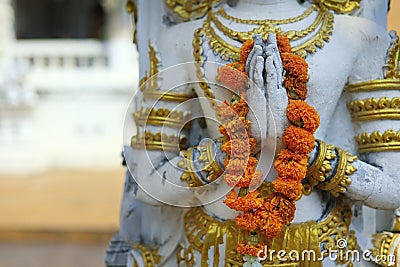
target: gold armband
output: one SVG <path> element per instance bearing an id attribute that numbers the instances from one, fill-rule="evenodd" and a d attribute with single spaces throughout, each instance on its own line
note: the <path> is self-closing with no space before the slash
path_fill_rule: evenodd
<path id="1" fill-rule="evenodd" d="M 143 137 L 139 132 L 137 135 L 132 137 L 131 142 L 131 147 L 136 149 L 153 150 L 159 150 L 173 152 L 178 152 L 186 148 L 187 137 L 183 136 L 181 137 L 177 135 L 168 135 L 164 133 L 158 133 L 154 134 L 146 130 Z"/>
<path id="2" fill-rule="evenodd" d="M 198 176 L 194 166 L 193 165 L 193 150 L 197 148 L 193 147 L 185 151 L 181 151 L 184 156 L 184 158 L 180 161 L 178 163 L 178 167 L 179 167 L 185 170 L 184 171 L 180 178 L 182 181 L 186 182 L 189 187 L 198 187 L 204 185 L 204 183 Z"/>
<path id="3" fill-rule="evenodd" d="M 158 108 L 160 109 L 153 108 L 149 108 L 143 109 L 143 108 L 139 112 L 134 113 L 134 118 L 137 125 L 142 126 L 150 125 L 171 127 L 180 129 L 184 127 L 189 127 L 190 123 L 191 113 L 187 112 L 186 115 L 183 111 L 175 110 L 171 111 L 166 108 Z"/>
<path id="4" fill-rule="evenodd" d="M 199 156 L 198 160 L 204 162 L 204 166 L 203 170 L 207 172 L 208 172 L 208 178 L 209 182 L 211 182 L 219 178 L 223 171 L 217 162 L 213 154 L 213 148 L 214 142 L 210 139 L 208 143 L 203 146 L 199 146 L 198 148 L 200 152 L 200 156 Z"/>
<path id="5" fill-rule="evenodd" d="M 219 165 L 214 156 L 213 151 L 215 151 L 213 148 L 215 145 L 214 141 L 210 140 L 206 143 L 192 148 L 186 151 L 183 151 L 184 158 L 178 163 L 178 167 L 179 167 L 185 170 L 181 177 L 181 180 L 186 182 L 189 187 L 197 187 L 214 181 L 220 177 L 223 172 L 223 170 Z M 202 168 L 198 167 L 196 168 L 193 164 L 195 161 L 203 163 Z M 198 158 L 192 158 L 196 151 L 199 155 Z M 203 174 L 200 172 L 204 172 L 208 174 L 206 177 L 199 177 Z"/>
<path id="6" fill-rule="evenodd" d="M 335 148 L 338 152 L 338 161 L 337 166 L 332 178 L 325 182 L 318 185 L 317 187 L 322 190 L 330 192 L 333 196 L 338 197 L 340 193 L 345 193 L 348 187 L 351 183 L 349 176 L 356 172 L 358 170 L 354 167 L 350 163 L 354 162 L 357 158 L 356 156 L 352 156 L 350 153 L 339 148 Z"/>
<path id="7" fill-rule="evenodd" d="M 162 257 L 158 252 L 159 249 L 152 249 L 149 247 L 143 244 L 136 244 L 131 248 L 140 252 L 143 260 L 143 262 L 145 267 L 154 267 L 158 265 L 161 261 Z M 139 266 L 136 260 L 133 267 L 137 267 Z"/>
<path id="8" fill-rule="evenodd" d="M 350 154 L 350 153 L 321 141 L 317 139 L 318 145 L 318 153 L 315 160 L 309 168 L 306 176 L 307 180 L 303 185 L 303 191 L 306 195 L 311 193 L 313 187 L 316 187 L 322 190 L 330 192 L 333 196 L 338 197 L 341 193 L 345 193 L 347 188 L 351 183 L 349 176 L 358 170 L 350 164 L 358 158 Z M 336 168 L 332 167 L 336 162 Z"/>
<path id="9" fill-rule="evenodd" d="M 400 119 L 400 97 L 395 97 L 391 99 L 383 97 L 378 100 L 375 98 L 368 98 L 366 99 L 353 101 L 348 103 L 347 106 L 350 112 L 353 121 L 366 121 L 371 120 L 394 119 Z"/>
<path id="10" fill-rule="evenodd" d="M 396 132 L 396 131 L 392 129 L 386 131 L 382 134 L 379 130 L 371 133 L 363 133 L 356 136 L 355 139 L 358 146 L 358 153 L 376 152 L 391 151 L 400 150 L 400 131 Z"/>

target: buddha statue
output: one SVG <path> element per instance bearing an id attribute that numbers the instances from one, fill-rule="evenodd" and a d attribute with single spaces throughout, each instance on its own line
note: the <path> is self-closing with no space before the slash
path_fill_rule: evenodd
<path id="1" fill-rule="evenodd" d="M 139 90 L 128 109 L 126 120 L 124 158 L 128 169 L 121 209 L 121 228 L 111 243 L 106 255 L 106 266 L 302 266 L 367 265 L 400 266 L 396 258 L 400 256 L 399 213 L 400 202 L 399 163 L 397 159 L 400 148 L 400 108 L 399 38 L 394 31 L 386 32 L 386 21 L 389 3 L 385 0 L 227 0 L 140 0 L 136 2 L 129 0 L 126 7 L 132 14 L 139 55 L 141 81 Z M 234 146 L 243 153 L 237 157 L 247 157 L 238 177 L 252 176 L 254 180 L 242 186 L 225 183 L 234 165 Z M 228 136 L 243 130 L 247 141 L 243 144 Z M 257 169 L 249 169 L 250 161 Z M 224 107 L 236 111 L 231 114 Z M 256 247 L 259 253 L 252 253 Z"/>

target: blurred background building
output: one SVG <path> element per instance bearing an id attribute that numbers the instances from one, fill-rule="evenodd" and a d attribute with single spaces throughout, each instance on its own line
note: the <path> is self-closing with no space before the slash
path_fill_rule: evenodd
<path id="1" fill-rule="evenodd" d="M 53 266 L 103 266 L 103 254 L 114 231 L 118 230 L 119 206 L 125 171 L 121 166 L 122 126 L 126 108 L 137 86 L 137 53 L 133 44 L 129 17 L 124 8 L 125 0 L 0 0 L 0 266 L 15 267 L 19 266 L 42 267 Z M 392 1 L 392 9 L 389 14 L 389 29 L 400 31 L 400 1 Z"/>
<path id="2" fill-rule="evenodd" d="M 138 82 L 136 49 L 132 42 L 132 33 L 130 19 L 124 8 L 125 0 L 0 0 L 0 266 L 50 266 L 58 262 L 55 266 L 102 266 L 103 254 L 114 231 L 118 228 L 120 200 L 124 177 L 124 170 L 121 165 L 122 127 L 125 110 Z"/>

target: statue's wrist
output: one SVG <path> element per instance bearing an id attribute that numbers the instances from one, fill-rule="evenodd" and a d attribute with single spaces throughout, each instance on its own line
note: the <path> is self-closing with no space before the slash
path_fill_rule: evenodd
<path id="1" fill-rule="evenodd" d="M 308 170 L 304 184 L 307 189 L 306 192 L 311 192 L 312 188 L 316 187 L 322 190 L 328 191 L 336 197 L 341 193 L 346 192 L 346 188 L 350 185 L 351 181 L 349 176 L 357 170 L 350 164 L 357 159 L 356 158 L 340 148 L 328 144 L 317 139 L 314 151 L 310 155 Z"/>
<path id="2" fill-rule="evenodd" d="M 220 177 L 224 170 L 224 164 L 226 156 L 224 152 L 221 149 L 221 145 L 222 143 L 218 140 L 214 140 L 208 139 L 202 142 L 197 146 L 191 148 L 181 153 L 185 156 L 179 163 L 179 167 L 183 168 L 184 172 L 181 177 L 181 180 L 186 181 L 189 187 L 196 187 L 204 185 L 210 183 L 214 181 Z"/>

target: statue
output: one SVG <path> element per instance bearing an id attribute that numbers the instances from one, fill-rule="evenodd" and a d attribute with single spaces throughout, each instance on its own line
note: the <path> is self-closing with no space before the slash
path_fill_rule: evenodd
<path id="1" fill-rule="evenodd" d="M 194 1 L 172 0 L 128 1 L 127 8 L 132 12 L 140 55 L 141 89 L 134 99 L 135 110 L 128 110 L 128 125 L 133 123 L 132 112 L 137 126 L 137 133 L 123 150 L 128 169 L 121 211 L 121 229 L 114 238 L 106 255 L 106 266 L 267 266 L 400 265 L 396 259 L 400 256 L 399 211 L 392 213 L 395 219 L 377 217 L 369 208 L 393 211 L 400 207 L 399 164 L 396 159 L 400 150 L 400 107 L 399 39 L 395 32 L 386 32 L 386 18 L 389 2 L 381 0 L 320 0 L 308 1 L 286 0 L 198 0 Z M 238 180 L 230 173 L 235 167 L 235 160 L 245 156 L 247 165 L 239 170 Z M 243 130 L 246 141 L 241 143 L 229 135 Z M 375 226 L 378 221 L 392 226 L 377 232 Z M 218 82 L 230 85 L 232 90 L 222 90 Z M 239 179 L 252 176 L 252 181 L 246 183 Z M 303 258 L 312 251 L 317 258 Z M 234 148 L 243 152 L 235 157 Z M 231 121 L 242 122 L 236 127 Z M 233 180 L 235 185 L 223 182 Z"/>

